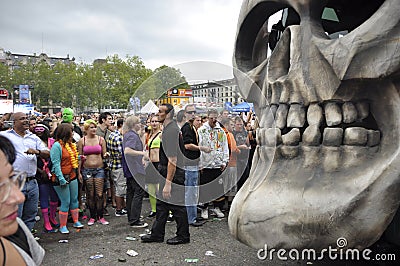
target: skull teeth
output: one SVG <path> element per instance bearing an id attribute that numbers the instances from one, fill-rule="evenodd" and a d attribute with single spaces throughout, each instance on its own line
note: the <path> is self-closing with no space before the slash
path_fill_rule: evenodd
<path id="1" fill-rule="evenodd" d="M 315 125 L 320 126 L 322 123 L 324 119 L 322 107 L 317 103 L 311 103 L 308 109 L 307 116 L 307 120 L 309 125 Z"/>
<path id="2" fill-rule="evenodd" d="M 310 126 L 306 128 L 303 134 L 303 144 L 310 146 L 319 146 L 321 142 L 321 133 L 318 125 L 310 125 Z"/>
<path id="3" fill-rule="evenodd" d="M 364 128 L 358 127 L 353 127 L 351 128 L 347 128 L 344 133 L 344 135 L 343 144 L 347 145 L 364 146 L 367 144 L 368 130 Z"/>
<path id="4" fill-rule="evenodd" d="M 375 147 L 375 146 L 379 145 L 381 136 L 380 131 L 376 130 L 368 130 L 367 141 L 367 146 L 371 147 Z"/>
<path id="5" fill-rule="evenodd" d="M 305 122 L 305 111 L 304 106 L 303 106 L 300 104 L 291 104 L 288 113 L 287 122 L 287 126 L 289 127 L 296 128 L 300 128 L 304 126 Z"/>
<path id="6" fill-rule="evenodd" d="M 342 120 L 342 113 L 341 109 L 338 104 L 328 102 L 325 107 L 325 114 L 326 124 L 329 126 L 335 126 L 341 124 Z"/>
<path id="7" fill-rule="evenodd" d="M 282 141 L 284 145 L 292 146 L 296 146 L 299 144 L 301 136 L 300 134 L 300 130 L 297 128 L 293 128 L 290 132 L 282 136 Z"/>
<path id="8" fill-rule="evenodd" d="M 288 105 L 286 104 L 280 104 L 277 110 L 275 119 L 276 127 L 282 129 L 286 127 L 287 121 L 288 109 Z"/>
<path id="9" fill-rule="evenodd" d="M 323 145 L 328 146 L 338 147 L 341 145 L 343 136 L 343 129 L 341 128 L 325 128 L 323 135 Z"/>
<path id="10" fill-rule="evenodd" d="M 345 102 L 342 107 L 343 117 L 343 122 L 346 123 L 352 123 L 356 121 L 357 117 L 357 110 L 354 104 L 350 102 Z"/>
<path id="11" fill-rule="evenodd" d="M 307 107 L 299 103 L 271 105 L 270 112 L 266 115 L 261 117 L 261 121 L 269 121 L 260 124 L 266 128 L 261 128 L 258 132 L 257 140 L 259 145 L 270 147 L 278 145 L 296 147 L 299 145 L 314 147 L 322 145 L 328 147 L 339 147 L 343 145 L 365 147 L 374 147 L 380 145 L 381 133 L 379 130 L 369 128 L 371 124 L 371 118 L 369 104 L 365 101 L 355 103 L 351 102 L 330 101 L 322 104 L 318 103 L 312 103 Z M 291 158 L 299 153 L 295 148 L 286 148 L 280 149 L 282 155 L 287 158 Z M 271 119 L 275 118 L 275 127 L 272 120 Z"/>
<path id="12" fill-rule="evenodd" d="M 357 103 L 356 104 L 356 108 L 358 112 L 358 118 L 362 120 L 363 119 L 367 118 L 369 114 L 370 110 L 369 109 L 369 104 L 366 102 L 359 102 Z"/>

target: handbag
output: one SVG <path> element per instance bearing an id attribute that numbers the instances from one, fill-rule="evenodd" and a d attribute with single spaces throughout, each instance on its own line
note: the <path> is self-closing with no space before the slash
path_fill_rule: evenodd
<path id="1" fill-rule="evenodd" d="M 52 166 L 51 160 L 47 161 L 46 160 L 42 158 L 43 159 L 41 159 L 43 163 L 43 167 L 42 169 L 43 171 L 46 175 L 48 179 L 48 180 L 52 180 L 52 174 L 50 168 L 51 170 Z"/>
<path id="2" fill-rule="evenodd" d="M 53 185 L 57 186 L 60 185 L 59 181 L 56 175 L 54 174 L 56 173 L 51 173 L 51 180 L 53 184 Z M 68 184 L 70 181 L 70 174 L 63 174 L 64 179 L 67 181 Z"/>

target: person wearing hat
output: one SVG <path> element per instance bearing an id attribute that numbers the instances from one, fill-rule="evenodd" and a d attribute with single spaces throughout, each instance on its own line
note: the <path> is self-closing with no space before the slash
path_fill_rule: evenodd
<path id="1" fill-rule="evenodd" d="M 56 232 L 57 230 L 52 228 L 54 227 L 52 226 L 59 227 L 59 224 L 56 219 L 56 213 L 59 199 L 53 187 L 51 176 L 51 163 L 50 159 L 38 158 L 37 163 L 37 167 L 36 178 L 39 186 L 39 190 L 40 208 L 42 213 L 43 221 L 43 225 L 46 232 Z M 37 135 L 49 149 L 49 141 L 50 131 L 48 127 L 44 123 L 46 122 L 39 122 L 33 129 L 33 133 Z"/>

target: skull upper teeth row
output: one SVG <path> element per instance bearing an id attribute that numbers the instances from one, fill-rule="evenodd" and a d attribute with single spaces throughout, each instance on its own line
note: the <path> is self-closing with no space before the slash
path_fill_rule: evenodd
<path id="1" fill-rule="evenodd" d="M 270 107 L 271 112 L 267 115 L 262 116 L 260 125 L 263 127 L 258 130 L 257 139 L 259 146 L 277 146 L 281 144 L 288 146 L 297 146 L 301 143 L 307 146 L 317 146 L 322 145 L 327 146 L 338 147 L 341 145 L 364 146 L 373 147 L 380 144 L 381 134 L 379 130 L 369 128 L 371 124 L 364 121 L 370 116 L 369 105 L 366 101 L 356 103 L 350 102 L 341 103 L 329 102 L 321 105 L 317 103 L 313 103 L 306 107 L 300 104 L 295 103 L 290 105 L 286 104 L 274 105 Z M 275 121 L 275 127 L 273 127 L 273 121 Z"/>

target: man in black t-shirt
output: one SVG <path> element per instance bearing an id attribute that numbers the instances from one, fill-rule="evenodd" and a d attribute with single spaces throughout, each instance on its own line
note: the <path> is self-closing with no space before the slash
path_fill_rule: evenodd
<path id="1" fill-rule="evenodd" d="M 174 110 L 172 105 L 168 104 L 162 104 L 157 115 L 160 123 L 164 123 L 160 153 L 159 172 L 166 179 L 159 184 L 162 189 L 157 196 L 156 213 L 156 219 L 152 227 L 151 234 L 141 237 L 142 242 L 163 242 L 165 234 L 165 226 L 169 215 L 169 211 L 171 211 L 177 223 L 177 236 L 167 240 L 167 244 L 175 245 L 189 243 L 190 239 L 189 228 L 184 198 L 184 193 L 185 171 L 183 170 L 184 164 L 184 158 L 183 151 L 184 149 L 182 135 L 177 124 L 173 119 Z"/>
<path id="2" fill-rule="evenodd" d="M 197 220 L 198 189 L 199 170 L 198 166 L 201 151 L 210 153 L 211 149 L 210 147 L 200 146 L 198 144 L 198 135 L 197 130 L 194 126 L 193 123 L 196 113 L 196 109 L 194 105 L 186 105 L 185 110 L 187 122 L 181 128 L 185 150 L 185 203 L 187 211 L 189 225 L 196 227 L 201 226 L 205 223 Z"/>

